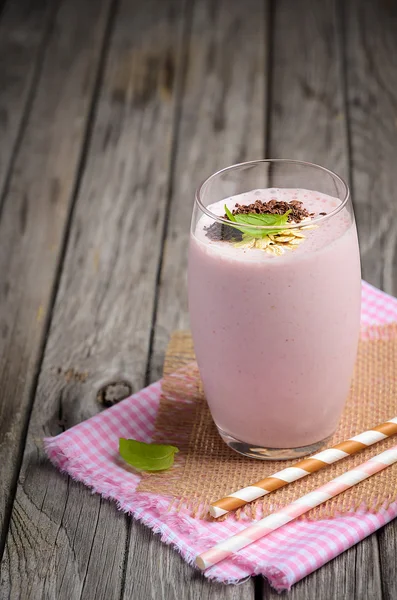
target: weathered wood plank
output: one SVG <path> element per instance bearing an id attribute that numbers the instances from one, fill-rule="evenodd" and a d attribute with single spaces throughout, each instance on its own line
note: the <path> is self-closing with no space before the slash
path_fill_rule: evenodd
<path id="1" fill-rule="evenodd" d="M 221 0 L 199 0 L 194 3 L 185 79 L 183 89 L 171 203 L 159 293 L 159 301 L 150 373 L 152 380 L 161 374 L 165 348 L 172 331 L 187 324 L 186 275 L 187 241 L 195 187 L 201 180 L 219 167 L 242 160 L 262 156 L 264 151 L 265 68 L 266 64 L 264 3 L 260 0 L 249 0 L 244 2 Z M 253 580 L 237 587 L 224 587 L 206 582 L 203 577 L 184 564 L 174 551 L 162 548 L 159 539 L 142 530 L 141 535 L 132 536 L 129 552 L 124 598 L 205 598 L 209 597 L 232 598 L 254 598 Z M 150 557 L 144 577 L 138 574 L 144 555 Z M 159 563 L 161 574 L 159 582 Z"/>
<path id="2" fill-rule="evenodd" d="M 396 166 L 397 144 L 397 76 L 395 65 L 397 46 L 396 30 L 397 24 L 397 4 L 385 0 L 377 3 L 351 1 L 345 5 L 345 40 L 347 56 L 347 72 L 349 120 L 352 152 L 352 183 L 361 247 L 363 275 L 368 281 L 397 296 L 397 201 L 396 197 L 397 173 Z"/>
<path id="3" fill-rule="evenodd" d="M 5 199 L 0 227 L 1 250 L 0 257 L 1 284 L 0 289 L 0 429 L 1 433 L 0 462 L 2 466 L 2 477 L 0 481 L 0 520 L 2 524 L 14 490 L 14 479 L 19 467 L 20 454 L 35 381 L 58 262 L 73 192 L 73 186 L 78 167 L 80 149 L 84 136 L 107 14 L 109 0 L 98 3 L 92 1 L 82 4 L 77 1 L 65 2 L 58 13 L 49 42 L 28 124 L 14 165 Z"/>
<path id="4" fill-rule="evenodd" d="M 269 152 L 271 156 L 296 158 L 321 164 L 334 170 L 343 176 L 347 176 L 349 168 L 348 143 L 346 133 L 346 115 L 344 110 L 343 81 L 341 75 L 341 51 L 335 2 L 331 0 L 319 3 L 312 0 L 296 0 L 293 4 L 287 0 L 279 0 L 274 6 L 272 62 L 272 85 L 269 110 Z M 376 599 L 381 592 L 375 536 L 345 553 L 295 586 L 291 594 L 291 598 L 310 600 L 346 598 L 362 598 L 363 590 L 371 589 Z M 267 598 L 276 597 L 266 586 L 262 597 Z M 373 572 L 365 566 L 369 563 L 373 564 Z"/>
<path id="5" fill-rule="evenodd" d="M 383 584 L 382 587 L 384 600 L 394 600 L 397 596 L 397 582 L 396 578 L 397 566 L 397 521 L 394 520 L 377 533 L 379 546 L 380 564 L 380 570 Z"/>
<path id="6" fill-rule="evenodd" d="M 130 549 L 129 563 L 133 570 L 127 572 L 125 598 L 137 600 L 143 599 L 186 600 L 254 600 L 254 579 L 236 586 L 210 582 L 186 563 L 174 549 L 161 543 L 157 535 L 155 536 L 144 525 L 137 524 L 134 530 L 134 535 Z"/>
<path id="7" fill-rule="evenodd" d="M 376 533 L 361 542 L 355 547 L 349 550 L 349 554 L 355 552 L 355 594 L 354 598 L 361 600 L 362 598 L 381 599 L 383 591 L 384 585 L 388 586 L 389 582 L 383 579 L 380 568 L 380 561 L 378 543 Z M 340 569 L 339 574 L 344 573 Z"/>
<path id="8" fill-rule="evenodd" d="M 93 415 L 102 408 L 96 399 L 97 391 L 108 382 L 123 381 L 131 391 L 144 386 L 158 267 L 167 200 L 175 99 L 175 79 L 178 68 L 178 49 L 183 17 L 182 0 L 134 2 L 122 0 L 115 17 L 85 171 L 71 221 L 69 238 L 30 425 L 27 445 L 7 543 L 4 571 L 4 591 L 21 597 L 31 588 L 33 598 L 84 599 L 108 600 L 121 597 L 128 520 L 114 505 L 63 477 L 45 462 L 40 441 L 43 436 L 57 433 Z M 145 577 L 146 561 L 142 561 L 136 577 Z M 27 516 L 29 528 L 21 526 L 21 513 Z"/>
<path id="9" fill-rule="evenodd" d="M 0 111 L 0 214 L 8 174 L 23 134 L 23 130 L 26 124 L 37 77 L 42 65 L 42 54 L 47 42 L 48 33 L 57 4 L 48 0 L 38 3 L 32 3 L 32 0 L 24 0 L 17 2 L 10 2 L 5 6 L 0 19 L 0 78 L 1 84 Z"/>
<path id="10" fill-rule="evenodd" d="M 347 176 L 348 168 L 347 143 L 344 122 L 346 117 L 343 109 L 342 84 L 339 75 L 339 56 L 334 0 L 326 0 L 320 3 L 314 0 L 279 0 L 274 5 L 272 29 L 273 34 L 272 61 L 272 84 L 270 94 L 268 144 L 268 152 L 272 157 L 291 158 L 322 164 L 334 170 L 343 176 Z"/>
<path id="11" fill-rule="evenodd" d="M 397 295 L 397 201 L 395 190 L 397 185 L 396 159 L 397 153 L 397 76 L 395 68 L 397 13 L 396 3 L 385 1 L 374 3 L 351 0 L 344 8 L 346 60 L 346 75 L 348 94 L 349 123 L 352 153 L 352 183 L 359 234 L 364 278 L 388 292 Z M 397 591 L 395 574 L 396 570 L 397 525 L 394 521 L 377 534 L 379 549 L 383 597 L 388 600 L 396 597 Z M 357 561 L 364 575 L 370 563 Z"/>

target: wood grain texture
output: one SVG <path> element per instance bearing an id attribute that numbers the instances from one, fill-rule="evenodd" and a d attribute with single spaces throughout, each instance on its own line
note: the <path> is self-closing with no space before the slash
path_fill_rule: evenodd
<path id="1" fill-rule="evenodd" d="M 162 600 L 254 600 L 254 578 L 238 585 L 226 585 L 209 581 L 199 572 L 187 564 L 173 547 L 163 545 L 159 538 L 141 524 L 137 524 L 131 541 L 129 562 L 132 566 L 132 570 L 127 573 L 125 598 L 137 600 Z"/>
<path id="2" fill-rule="evenodd" d="M 397 198 L 396 194 L 397 178 L 396 160 L 397 152 L 397 71 L 395 67 L 395 58 L 397 50 L 397 4 L 384 0 L 376 3 L 352 1 L 344 7 L 345 25 L 346 71 L 348 98 L 349 122 L 352 152 L 352 173 L 353 193 L 361 248 L 363 276 L 367 281 L 397 296 Z"/>
<path id="3" fill-rule="evenodd" d="M 396 578 L 397 566 L 397 522 L 394 520 L 377 533 L 379 548 L 380 570 L 382 581 L 383 600 L 394 600 L 397 596 L 397 582 Z"/>
<path id="4" fill-rule="evenodd" d="M 57 3 L 48 0 L 38 3 L 32 3 L 32 0 L 23 0 L 16 2 L 9 2 L 5 7 L 0 20 L 0 80 L 1 84 L 0 109 L 0 219 L 2 202 L 6 191 L 7 179 L 25 128 L 42 63 L 42 55 L 45 48 Z"/>
<path id="5" fill-rule="evenodd" d="M 115 506 L 64 477 L 46 463 L 41 446 L 41 437 L 55 434 L 97 413 L 103 407 L 96 401 L 97 392 L 106 383 L 123 381 L 135 392 L 144 385 L 164 219 L 165 215 L 171 154 L 178 49 L 184 6 L 180 0 L 135 2 L 125 0 L 120 3 L 114 22 L 85 169 L 72 217 L 69 238 L 30 425 L 28 439 L 10 527 L 3 570 L 4 592 L 21 598 L 31 590 L 30 598 L 106 600 L 120 597 L 123 581 L 123 572 L 128 520 Z M 138 577 L 146 577 L 146 565 L 141 563 Z M 30 527 L 23 527 L 23 514 Z"/>
<path id="6" fill-rule="evenodd" d="M 69 211 L 95 78 L 97 61 L 107 17 L 108 0 L 100 2 L 88 1 L 82 5 L 77 0 L 64 2 L 59 11 L 48 44 L 35 97 L 22 143 L 14 164 L 4 204 L 0 228 L 1 249 L 0 260 L 1 281 L 0 286 L 0 428 L 1 435 L 0 458 L 3 473 L 0 482 L 0 521 L 3 526 L 5 510 L 10 501 L 19 467 L 20 444 L 23 439 L 41 350 L 64 233 Z"/>
<path id="7" fill-rule="evenodd" d="M 311 0 L 279 0 L 273 4 L 272 43 L 272 84 L 270 94 L 268 144 L 268 153 L 271 157 L 290 158 L 317 163 L 332 169 L 343 176 L 347 175 L 348 167 L 347 142 L 345 131 L 345 118 L 343 102 L 343 89 L 340 74 L 340 50 L 338 46 L 335 7 L 333 0 L 325 0 L 321 3 Z"/>

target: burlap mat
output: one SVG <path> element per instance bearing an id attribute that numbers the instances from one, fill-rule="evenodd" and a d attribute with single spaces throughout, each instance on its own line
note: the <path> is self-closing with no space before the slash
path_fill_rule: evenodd
<path id="1" fill-rule="evenodd" d="M 293 461 L 266 462 L 245 458 L 231 451 L 221 439 L 214 425 L 202 391 L 194 354 L 190 332 L 176 332 L 170 341 L 164 365 L 163 393 L 157 418 L 154 441 L 171 443 L 179 447 L 174 468 L 166 472 L 144 474 L 138 490 L 168 495 L 174 498 L 173 506 L 188 508 L 194 516 L 206 517 L 209 503 L 293 464 Z M 397 323 L 385 326 L 372 326 L 362 333 L 351 391 L 338 429 L 329 445 L 347 439 L 397 415 Z M 255 518 L 274 511 L 397 443 L 397 439 L 392 437 L 256 501 L 236 512 L 239 517 L 242 510 L 247 517 Z M 364 509 L 374 511 L 397 499 L 397 463 L 308 513 L 308 518 L 315 519 L 333 516 L 353 510 Z"/>

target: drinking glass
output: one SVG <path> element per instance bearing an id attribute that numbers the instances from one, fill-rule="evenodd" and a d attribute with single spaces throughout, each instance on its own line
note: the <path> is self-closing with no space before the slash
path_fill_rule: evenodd
<path id="1" fill-rule="evenodd" d="M 353 210 L 348 186 L 336 173 L 317 165 L 288 159 L 268 159 L 233 165 L 215 173 L 203 182 L 196 192 L 190 234 L 188 280 L 189 308 L 194 346 L 205 395 L 215 424 L 223 440 L 234 450 L 248 457 L 271 460 L 295 458 L 315 452 L 326 443 L 337 427 L 349 391 L 359 337 L 361 286 L 359 250 Z M 257 225 L 241 231 L 231 227 L 225 213 L 225 203 L 231 211 L 237 203 L 259 200 L 302 201 L 312 215 L 302 223 L 290 222 L 283 226 L 286 235 L 281 252 L 250 246 L 252 239 L 274 240 L 275 228 L 270 225 Z M 295 251 L 286 240 L 297 239 Z M 230 239 L 231 230 L 238 237 Z M 217 234 L 210 237 L 209 230 Z"/>

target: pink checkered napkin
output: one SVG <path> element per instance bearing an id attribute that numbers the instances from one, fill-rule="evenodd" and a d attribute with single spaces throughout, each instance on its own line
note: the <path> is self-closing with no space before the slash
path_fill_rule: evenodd
<path id="1" fill-rule="evenodd" d="M 118 441 L 120 437 L 132 438 L 147 442 L 151 441 L 161 390 L 161 382 L 157 382 L 113 407 L 53 438 L 47 438 L 44 443 L 51 462 L 75 479 L 84 483 L 102 496 L 116 501 L 119 508 L 129 513 L 160 534 L 162 541 L 175 547 L 187 562 L 193 563 L 195 556 L 227 537 L 242 530 L 246 525 L 244 520 L 236 521 L 231 514 L 224 522 L 209 522 L 192 518 L 187 512 L 167 511 L 171 500 L 164 496 L 136 492 L 140 477 L 125 469 L 118 455 Z M 263 574 L 278 591 L 289 589 L 293 584 L 387 523 L 397 516 L 397 500 L 386 510 L 382 510 L 375 514 L 366 512 L 346 514 L 336 518 L 317 521 L 299 521 L 288 524 L 241 551 L 233 557 L 207 570 L 205 576 L 227 583 L 234 583 L 252 574 Z M 397 300 L 363 282 L 362 324 L 367 325 L 375 323 L 384 324 L 397 321 Z"/>

